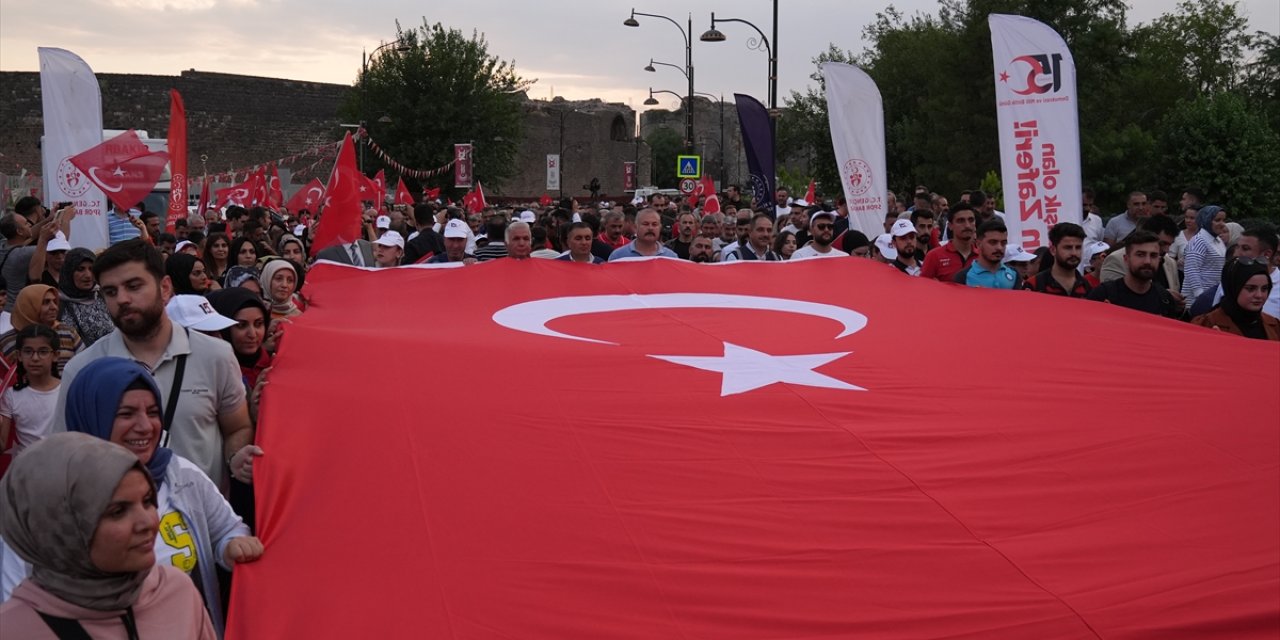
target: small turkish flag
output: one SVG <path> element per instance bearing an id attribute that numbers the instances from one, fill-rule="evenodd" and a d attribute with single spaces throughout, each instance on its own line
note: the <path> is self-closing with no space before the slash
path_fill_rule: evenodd
<path id="1" fill-rule="evenodd" d="M 314 177 L 309 183 L 297 192 L 294 195 L 286 204 L 287 209 L 291 212 L 296 213 L 304 210 L 312 212 L 316 211 L 322 202 L 324 194 L 324 184 Z"/>
<path id="2" fill-rule="evenodd" d="M 266 205 L 272 208 L 279 208 L 284 201 L 281 184 L 276 165 L 273 162 L 270 166 L 270 173 L 267 184 L 267 194 Z"/>
<path id="3" fill-rule="evenodd" d="M 478 213 L 484 210 L 487 205 L 481 184 L 477 180 L 476 187 L 473 191 L 467 193 L 463 198 L 463 203 L 468 212 L 473 213 Z"/>
<path id="4" fill-rule="evenodd" d="M 268 196 L 269 192 L 266 171 L 266 167 L 263 166 L 258 168 L 250 178 L 248 183 L 251 187 L 251 205 L 256 206 L 260 206 L 265 205 L 268 201 Z"/>
<path id="5" fill-rule="evenodd" d="M 152 152 L 131 129 L 113 138 L 71 157 L 69 161 L 103 191 L 112 202 L 121 207 L 132 207 L 142 201 L 156 185 L 169 159 L 166 152 Z"/>
<path id="6" fill-rule="evenodd" d="M 441 190 L 438 186 L 437 188 L 427 189 L 424 190 L 424 198 L 429 201 L 438 200 L 440 196 Z"/>
<path id="7" fill-rule="evenodd" d="M 210 204 L 209 195 L 210 181 L 207 175 L 202 181 L 202 186 L 199 201 L 199 207 L 197 212 L 199 215 L 203 215 L 204 211 Z"/>
<path id="8" fill-rule="evenodd" d="M 808 186 L 804 199 L 809 205 L 813 205 L 815 201 L 816 195 L 816 182 L 813 180 L 811 180 Z"/>
<path id="9" fill-rule="evenodd" d="M 362 188 L 372 183 L 357 170 L 353 141 L 349 132 L 345 136 L 326 188 L 322 215 L 314 234 L 311 250 L 313 256 L 321 250 L 333 245 L 354 242 L 360 235 L 362 212 Z"/>
<path id="10" fill-rule="evenodd" d="M 412 206 L 415 204 L 412 195 L 406 187 L 402 178 L 399 178 L 397 185 L 395 199 L 395 203 Z"/>
<path id="11" fill-rule="evenodd" d="M 375 187 L 375 208 L 380 214 L 384 212 L 386 196 L 387 191 L 386 186 L 385 170 L 379 170 L 372 181 Z"/>
<path id="12" fill-rule="evenodd" d="M 551 205 L 554 202 L 550 195 L 545 193 L 540 197 L 539 202 L 540 206 L 546 207 Z"/>
<path id="13" fill-rule="evenodd" d="M 704 200 L 703 205 L 703 215 L 709 214 L 720 213 L 721 209 L 720 203 L 718 195 L 711 195 Z"/>

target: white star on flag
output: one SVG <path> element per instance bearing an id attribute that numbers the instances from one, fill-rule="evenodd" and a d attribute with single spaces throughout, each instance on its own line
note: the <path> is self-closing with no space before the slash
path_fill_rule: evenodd
<path id="1" fill-rule="evenodd" d="M 118 177 L 123 177 L 125 174 L 125 172 L 120 165 L 117 165 L 113 171 L 112 170 L 112 175 Z"/>
<path id="2" fill-rule="evenodd" d="M 734 395 L 777 383 L 782 383 L 843 390 L 862 391 L 866 389 L 817 372 L 814 370 L 853 352 L 781 356 L 771 355 L 724 341 L 724 357 L 653 355 L 648 356 L 673 363 L 723 374 L 721 396 Z"/>

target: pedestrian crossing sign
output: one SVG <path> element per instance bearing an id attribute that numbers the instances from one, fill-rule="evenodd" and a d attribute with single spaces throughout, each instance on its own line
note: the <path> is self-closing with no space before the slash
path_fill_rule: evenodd
<path id="1" fill-rule="evenodd" d="M 679 155 L 677 158 L 677 178 L 688 178 L 697 179 L 701 177 L 701 156 L 697 155 Z"/>

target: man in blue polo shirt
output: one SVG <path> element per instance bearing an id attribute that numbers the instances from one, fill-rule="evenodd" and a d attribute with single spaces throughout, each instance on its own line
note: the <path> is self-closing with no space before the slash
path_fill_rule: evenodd
<path id="1" fill-rule="evenodd" d="M 976 259 L 969 267 L 958 272 L 955 278 L 955 282 L 972 287 L 1000 289 L 1022 289 L 1022 282 L 1016 271 L 1002 263 L 1007 243 L 1007 228 L 999 217 L 992 217 L 978 226 L 977 233 Z"/>

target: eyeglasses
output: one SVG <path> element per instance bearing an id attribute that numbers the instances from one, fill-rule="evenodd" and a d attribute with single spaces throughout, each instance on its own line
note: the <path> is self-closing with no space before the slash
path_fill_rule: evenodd
<path id="1" fill-rule="evenodd" d="M 1237 257 L 1233 259 L 1233 264 L 1240 266 L 1252 266 L 1256 265 L 1265 266 L 1269 266 L 1268 262 L 1260 258 L 1246 257 Z"/>
<path id="2" fill-rule="evenodd" d="M 51 357 L 55 350 L 48 348 L 41 348 L 37 349 L 27 348 L 23 348 L 20 352 L 22 356 L 30 358 L 33 357 L 46 358 Z"/>
<path id="3" fill-rule="evenodd" d="M 835 226 L 832 224 L 816 224 L 812 227 L 817 230 L 822 230 L 831 229 Z"/>

